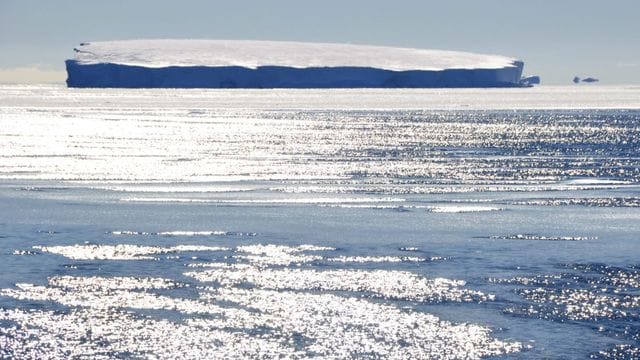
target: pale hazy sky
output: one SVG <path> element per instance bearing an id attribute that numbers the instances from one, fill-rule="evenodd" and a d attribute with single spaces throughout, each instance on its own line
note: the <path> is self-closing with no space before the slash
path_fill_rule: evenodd
<path id="1" fill-rule="evenodd" d="M 439 1 L 417 0 L 329 0 L 315 1 L 293 0 L 246 0 L 220 1 L 194 0 L 0 0 L 0 82 L 65 81 L 64 60 L 73 56 L 73 49 L 79 42 L 144 38 L 188 38 L 286 40 L 366 44 L 468 51 L 512 56 L 525 60 L 525 74 L 539 74 L 546 84 L 569 83 L 574 75 L 599 77 L 603 84 L 640 84 L 640 0 L 445 0 Z"/>

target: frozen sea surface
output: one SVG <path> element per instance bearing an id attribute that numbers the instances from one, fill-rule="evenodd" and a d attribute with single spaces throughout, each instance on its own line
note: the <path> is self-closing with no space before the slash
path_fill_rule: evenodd
<path id="1" fill-rule="evenodd" d="M 627 359 L 640 357 L 640 87 L 541 87 L 532 89 L 454 90 L 73 90 L 58 86 L 14 86 L 0 86 L 0 358 L 423 358 L 446 359 L 509 358 Z"/>

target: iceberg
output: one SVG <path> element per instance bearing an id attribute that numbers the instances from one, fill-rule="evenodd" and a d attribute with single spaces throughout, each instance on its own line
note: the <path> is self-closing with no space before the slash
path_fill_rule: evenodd
<path id="1" fill-rule="evenodd" d="M 66 60 L 68 87 L 121 88 L 438 88 L 461 87 L 520 87 L 524 62 L 513 58 L 464 52 L 358 45 L 268 41 L 228 40 L 126 40 L 83 43 L 76 47 L 74 59 Z"/>
<path id="2" fill-rule="evenodd" d="M 524 86 L 530 86 L 537 85 L 541 83 L 541 79 L 540 76 L 534 75 L 530 76 L 523 76 L 520 80 L 520 84 Z"/>
<path id="3" fill-rule="evenodd" d="M 592 83 L 599 82 L 599 79 L 591 77 L 589 77 L 582 79 L 580 77 L 576 76 L 572 79 L 575 84 L 579 84 L 580 82 L 587 83 Z"/>

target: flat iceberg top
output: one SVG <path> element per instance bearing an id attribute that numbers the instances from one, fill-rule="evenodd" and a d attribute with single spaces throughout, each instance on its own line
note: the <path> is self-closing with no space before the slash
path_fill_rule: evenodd
<path id="1" fill-rule="evenodd" d="M 75 60 L 81 64 L 92 64 L 107 63 L 158 68 L 170 66 L 207 66 L 214 67 L 237 66 L 253 69 L 263 66 L 279 66 L 297 68 L 324 67 L 366 67 L 397 71 L 416 70 L 471 69 L 497 69 L 515 66 L 516 59 L 502 56 L 451 51 L 341 44 L 237 40 L 170 40 L 132 40 L 83 43 L 76 48 Z"/>

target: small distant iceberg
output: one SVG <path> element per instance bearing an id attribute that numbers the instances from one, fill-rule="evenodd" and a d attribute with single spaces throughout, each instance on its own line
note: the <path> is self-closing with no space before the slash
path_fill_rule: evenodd
<path id="1" fill-rule="evenodd" d="M 522 77 L 519 83 L 523 86 L 530 86 L 537 85 L 541 83 L 541 79 L 540 76 L 535 75 L 531 76 Z"/>
<path id="2" fill-rule="evenodd" d="M 263 41 L 210 40 L 129 40 L 82 43 L 74 49 L 75 57 L 66 61 L 68 87 L 125 88 L 457 88 L 530 86 L 535 80 L 534 76 L 522 84 L 523 62 L 510 57 L 451 51 L 340 44 Z"/>
<path id="3" fill-rule="evenodd" d="M 593 77 L 589 77 L 582 79 L 580 77 L 576 76 L 573 78 L 573 82 L 577 84 L 581 82 L 586 83 L 592 83 L 599 82 L 600 80 L 596 78 Z"/>

